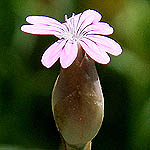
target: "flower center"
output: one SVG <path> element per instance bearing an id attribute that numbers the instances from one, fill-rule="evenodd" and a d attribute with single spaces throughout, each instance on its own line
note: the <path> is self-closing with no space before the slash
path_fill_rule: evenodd
<path id="1" fill-rule="evenodd" d="M 76 39 L 75 35 L 70 32 L 64 32 L 63 34 L 63 38 L 69 40 L 74 41 L 72 40 L 76 40 Z"/>
<path id="2" fill-rule="evenodd" d="M 74 14 L 73 13 L 72 18 L 71 16 L 68 20 L 67 15 L 65 15 L 65 20 L 66 22 L 64 23 L 65 29 L 63 33 L 62 34 L 62 38 L 64 38 L 64 39 L 78 42 L 85 34 L 85 30 L 84 33 L 82 30 L 82 33 L 80 27 L 78 27 L 78 25 L 80 18 L 79 20 L 79 17 L 77 21 Z"/>

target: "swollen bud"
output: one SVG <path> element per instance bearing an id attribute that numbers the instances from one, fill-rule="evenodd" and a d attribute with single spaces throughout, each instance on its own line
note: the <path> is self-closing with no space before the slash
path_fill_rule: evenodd
<path id="1" fill-rule="evenodd" d="M 57 79 L 54 88 L 52 96 L 52 108 L 56 125 L 66 144 L 66 150 L 82 149 L 89 150 L 86 145 L 91 145 L 90 142 L 97 134 L 101 126 L 103 120 L 104 112 L 104 101 L 101 87 L 98 75 L 96 69 L 95 65 L 92 59 L 89 58 L 80 47 L 77 58 L 71 66 L 65 69 L 62 68 L 60 74 Z"/>

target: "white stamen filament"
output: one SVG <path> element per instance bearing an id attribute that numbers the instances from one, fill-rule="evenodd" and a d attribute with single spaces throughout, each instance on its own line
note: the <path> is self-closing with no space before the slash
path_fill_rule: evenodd
<path id="1" fill-rule="evenodd" d="M 66 40 L 76 41 L 76 42 L 80 41 L 81 38 L 87 35 L 87 31 L 85 30 L 88 25 L 84 28 L 82 28 L 82 23 L 80 26 L 79 23 L 80 19 L 82 14 L 80 15 L 77 22 L 75 22 L 75 14 L 73 13 L 71 18 L 68 19 L 67 15 L 65 15 L 65 21 L 67 21 L 63 24 L 64 26 L 64 30 L 60 33 L 62 33 L 62 36 L 59 38 L 62 38 Z"/>

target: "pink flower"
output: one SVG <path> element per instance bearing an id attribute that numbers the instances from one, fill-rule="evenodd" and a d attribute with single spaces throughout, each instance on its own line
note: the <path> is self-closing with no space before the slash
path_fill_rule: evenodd
<path id="1" fill-rule="evenodd" d="M 27 16 L 26 21 L 31 24 L 29 25 L 22 25 L 21 30 L 27 33 L 41 35 L 54 35 L 59 38 L 59 40 L 50 46 L 45 52 L 42 57 L 41 61 L 44 66 L 48 68 L 51 67 L 60 57 L 60 62 L 62 67 L 65 68 L 69 67 L 74 61 L 76 59 L 79 45 L 82 47 L 86 54 L 87 54 L 94 60 L 99 63 L 103 64 L 107 64 L 110 62 L 110 58 L 108 54 L 106 53 L 109 53 L 115 56 L 121 55 L 122 51 L 122 50 L 119 44 L 110 38 L 103 36 L 104 35 L 109 35 L 113 33 L 113 28 L 108 24 L 104 22 L 99 22 L 102 18 L 101 14 L 94 10 L 87 10 L 82 13 L 76 14 L 78 15 L 73 14 L 72 17 L 68 18 L 65 15 L 65 21 L 67 22 L 61 23 L 56 20 L 55 19 L 44 16 Z"/>

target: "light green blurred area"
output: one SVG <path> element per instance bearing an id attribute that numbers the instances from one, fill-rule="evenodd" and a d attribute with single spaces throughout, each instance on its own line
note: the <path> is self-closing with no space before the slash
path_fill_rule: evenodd
<path id="1" fill-rule="evenodd" d="M 71 16 L 72 12 L 77 13 L 84 11 L 86 9 L 95 9 L 103 15 L 102 21 L 107 22 L 116 30 L 111 37 L 117 41 L 123 47 L 123 53 L 118 57 L 111 56 L 111 63 L 107 65 L 96 64 L 98 72 L 100 76 L 102 86 L 105 100 L 105 116 L 102 128 L 96 137 L 93 141 L 93 150 L 140 150 L 150 150 L 150 61 L 150 12 L 150 0 L 144 0 L 83 0 L 28 0 L 24 1 L 16 0 L 1 0 L 0 7 L 0 150 L 33 150 L 44 149 L 57 150 L 60 143 L 60 139 L 53 118 L 51 108 L 51 94 L 54 83 L 60 71 L 60 65 L 58 61 L 50 70 L 42 66 L 40 60 L 43 53 L 57 38 L 50 36 L 39 36 L 26 34 L 20 31 L 20 26 L 25 23 L 25 18 L 30 15 L 43 15 L 55 18 L 63 22 L 65 14 Z M 10 145 L 5 147 L 1 145 Z"/>

